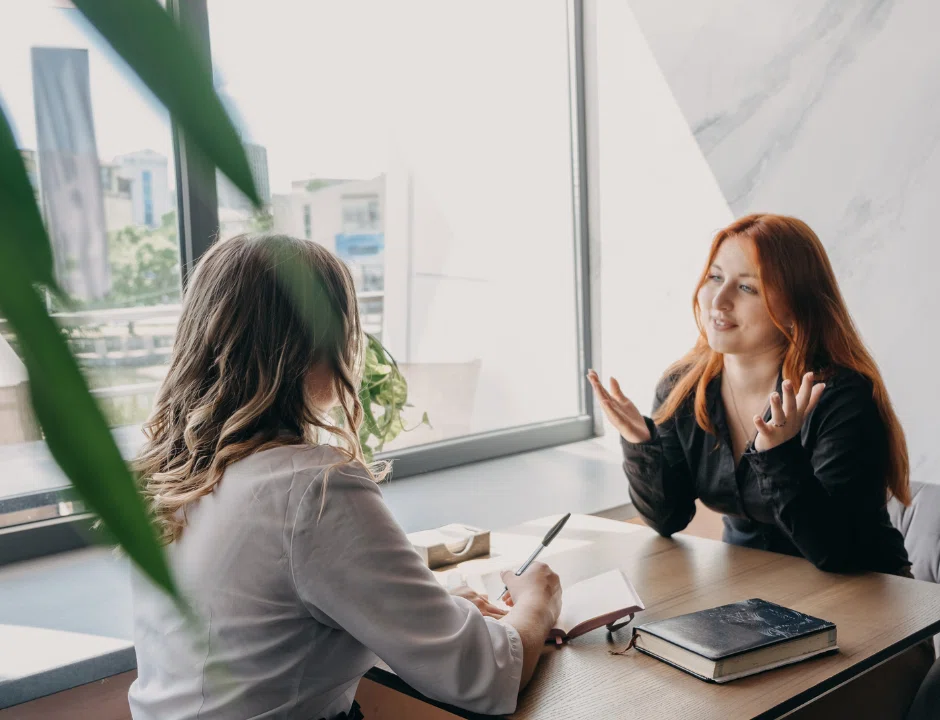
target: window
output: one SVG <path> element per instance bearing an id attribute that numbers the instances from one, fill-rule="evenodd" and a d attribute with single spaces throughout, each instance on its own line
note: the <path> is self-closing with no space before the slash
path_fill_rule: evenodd
<path id="1" fill-rule="evenodd" d="M 274 230 L 310 238 L 338 253 L 354 274 L 365 329 L 380 336 L 402 367 L 411 393 L 406 425 L 417 426 L 425 410 L 432 424 L 400 434 L 389 450 L 578 416 L 582 410 L 573 181 L 568 3 L 561 0 L 487 0 L 471 4 L 417 0 L 329 3 L 265 2 L 263 24 L 255 0 L 207 0 L 210 40 L 219 93 L 238 118 L 243 138 L 260 149 L 255 175 L 269 189 Z M 220 218 L 223 235 L 252 220 L 248 213 Z M 253 52 L 245 52 L 244 38 L 251 35 Z M 288 92 L 292 77 L 303 92 Z"/>
<path id="2" fill-rule="evenodd" d="M 68 310 L 48 302 L 125 452 L 132 455 L 140 440 L 139 424 L 145 419 L 166 369 L 180 307 L 180 257 L 176 213 L 173 150 L 168 116 L 142 89 L 74 9 L 28 0 L 10 0 L 0 9 L 0 85 L 2 100 L 50 234 L 57 278 L 75 302 Z M 80 506 L 57 501 L 56 489 L 68 483 L 49 456 L 31 415 L 24 369 L 15 335 L 0 317 L 0 527 L 78 511 Z"/>
<path id="3" fill-rule="evenodd" d="M 342 211 L 343 232 L 347 234 L 354 234 L 362 232 L 375 232 L 381 230 L 380 219 L 380 202 L 378 196 L 371 195 L 369 196 L 345 196 L 341 197 Z"/>
<path id="4" fill-rule="evenodd" d="M 190 148 L 173 146 L 169 118 L 73 8 L 58 0 L 12 0 L 0 10 L 0 87 L 26 169 L 52 238 L 57 276 L 76 302 L 71 308 L 51 306 L 127 456 L 133 456 L 142 439 L 140 428 L 167 369 L 181 303 L 181 247 L 188 267 L 205 251 L 209 235 L 272 230 L 308 238 L 329 248 L 346 262 L 354 278 L 363 328 L 389 347 L 409 383 L 406 431 L 389 444 L 398 475 L 591 436 L 583 378 L 585 359 L 583 260 L 577 151 L 581 148 L 573 83 L 573 0 L 486 0 L 468 5 L 419 0 L 313 3 L 269 0 L 261 24 L 255 0 L 209 0 L 189 4 L 183 20 L 211 49 L 217 89 L 238 127 L 263 207 L 256 210 L 224 176 L 216 173 L 217 208 L 198 203 L 213 178 L 195 170 L 182 185 L 193 210 L 181 225 L 177 220 L 175 160 Z M 81 511 L 33 424 L 16 338 L 0 317 L 0 527 Z M 253 52 L 245 52 L 244 37 L 251 35 Z M 69 202 L 80 197 L 81 213 Z"/>

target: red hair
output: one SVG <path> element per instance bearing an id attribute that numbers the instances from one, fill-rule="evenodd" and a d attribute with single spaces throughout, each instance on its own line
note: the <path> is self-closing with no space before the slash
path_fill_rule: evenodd
<path id="1" fill-rule="evenodd" d="M 904 432 L 895 413 L 876 363 L 864 345 L 846 306 L 822 242 L 807 224 L 795 218 L 769 214 L 752 214 L 736 221 L 715 235 L 693 299 L 693 308 L 700 335 L 694 347 L 667 370 L 666 376 L 678 376 L 678 380 L 652 418 L 658 425 L 671 418 L 693 392 L 696 421 L 705 431 L 716 434 L 707 412 L 706 388 L 723 368 L 723 355 L 711 349 L 701 322 L 698 291 L 707 280 L 709 270 L 722 243 L 732 236 L 747 238 L 753 245 L 765 304 L 773 322 L 787 340 L 782 361 L 782 375 L 798 388 L 806 371 L 816 371 L 818 379 L 825 379 L 836 367 L 854 370 L 873 384 L 873 397 L 887 432 L 889 456 L 887 486 L 890 493 L 905 505 L 910 505 L 909 460 Z M 788 310 L 794 321 L 790 327 L 784 325 L 768 300 L 769 296 Z"/>

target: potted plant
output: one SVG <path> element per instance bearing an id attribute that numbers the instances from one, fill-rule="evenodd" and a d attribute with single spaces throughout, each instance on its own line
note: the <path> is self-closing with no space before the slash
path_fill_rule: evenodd
<path id="1" fill-rule="evenodd" d="M 407 382 L 391 354 L 374 336 L 366 334 L 367 341 L 360 397 L 364 412 L 364 421 L 359 430 L 359 437 L 366 459 L 372 461 L 375 452 L 381 452 L 385 444 L 395 439 L 401 432 L 415 429 L 405 428 L 402 413 L 405 407 L 409 407 Z M 430 426 L 428 415 L 425 411 L 418 426 L 425 424 Z"/>

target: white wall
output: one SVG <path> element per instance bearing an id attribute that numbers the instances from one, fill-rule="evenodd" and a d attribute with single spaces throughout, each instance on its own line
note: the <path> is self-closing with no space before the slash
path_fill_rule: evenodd
<path id="1" fill-rule="evenodd" d="M 935 278 L 937 264 L 935 211 L 940 190 L 940 84 L 940 47 L 935 38 L 940 22 L 940 4 L 926 0 L 831 2 L 824 0 L 704 0 L 686 5 L 681 13 L 660 0 L 629 0 L 640 26 L 721 189 L 736 216 L 762 210 L 795 215 L 810 223 L 825 245 L 852 314 L 880 366 L 906 432 L 915 480 L 940 482 L 940 453 L 935 442 L 936 406 L 940 396 L 940 377 L 933 368 L 939 347 L 933 321 L 940 312 L 940 296 Z"/>
<path id="2" fill-rule="evenodd" d="M 645 412 L 649 412 L 657 380 L 668 365 L 689 349 L 697 336 L 690 302 L 714 232 L 732 220 L 732 214 L 627 3 L 617 0 L 597 0 L 597 37 L 600 222 L 600 314 L 601 352 L 596 367 L 606 382 L 612 374 L 619 380 L 625 392 Z M 615 447 L 618 435 L 608 424 L 604 443 Z"/>

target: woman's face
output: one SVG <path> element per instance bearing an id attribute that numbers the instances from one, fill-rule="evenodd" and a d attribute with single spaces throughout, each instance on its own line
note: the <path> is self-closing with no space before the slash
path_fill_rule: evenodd
<path id="1" fill-rule="evenodd" d="M 700 308 L 700 321 L 705 330 L 710 347 L 716 352 L 732 355 L 757 355 L 780 348 L 786 340 L 774 323 L 767 309 L 760 284 L 751 240 L 740 236 L 731 236 L 720 245 L 705 281 L 697 295 Z M 786 315 L 775 307 L 776 316 L 789 323 Z"/>

